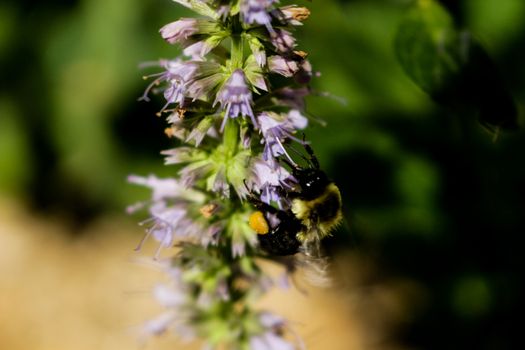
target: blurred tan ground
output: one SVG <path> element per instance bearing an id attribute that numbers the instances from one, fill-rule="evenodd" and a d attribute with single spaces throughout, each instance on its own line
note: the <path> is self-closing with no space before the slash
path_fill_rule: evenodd
<path id="1" fill-rule="evenodd" d="M 72 235 L 60 221 L 31 215 L 21 205 L 0 199 L 0 349 L 18 350 L 151 349 L 192 349 L 200 347 L 178 342 L 172 335 L 149 339 L 145 344 L 139 341 L 140 324 L 161 311 L 149 294 L 150 289 L 161 276 L 154 270 L 136 262 L 147 254 L 134 254 L 133 249 L 143 233 L 132 218 L 109 218 L 98 220 L 79 235 Z M 289 319 L 310 350 L 323 349 L 341 350 L 354 349 L 399 349 L 392 340 L 396 327 L 410 318 L 412 300 L 422 297 L 418 287 L 406 281 L 391 281 L 387 283 L 365 283 L 371 267 L 361 258 L 349 256 L 335 260 L 334 269 L 339 276 L 334 287 L 326 289 L 309 287 L 306 294 L 293 289 L 273 292 L 262 301 L 263 306 L 273 310 Z"/>

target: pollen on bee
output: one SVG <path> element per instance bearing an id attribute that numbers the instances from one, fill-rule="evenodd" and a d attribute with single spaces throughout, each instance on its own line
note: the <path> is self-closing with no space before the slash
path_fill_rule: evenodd
<path id="1" fill-rule="evenodd" d="M 263 235 L 268 233 L 269 231 L 269 226 L 266 219 L 261 211 L 257 211 L 253 213 L 252 213 L 249 218 L 249 226 L 258 234 L 259 234 Z"/>

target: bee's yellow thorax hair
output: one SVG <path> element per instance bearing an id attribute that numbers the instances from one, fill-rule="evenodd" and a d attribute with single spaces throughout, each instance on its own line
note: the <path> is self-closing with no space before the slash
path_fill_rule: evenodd
<path id="1" fill-rule="evenodd" d="M 334 183 L 330 183 L 319 197 L 311 200 L 297 199 L 293 200 L 291 209 L 294 214 L 303 224 L 306 228 L 306 232 L 302 232 L 298 234 L 298 239 L 302 241 L 309 239 L 321 239 L 327 236 L 342 220 L 342 214 L 341 207 L 342 203 L 340 191 Z"/>

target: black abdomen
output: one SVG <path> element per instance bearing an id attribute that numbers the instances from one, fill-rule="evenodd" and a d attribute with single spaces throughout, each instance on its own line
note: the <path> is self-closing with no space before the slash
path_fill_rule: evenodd
<path id="1" fill-rule="evenodd" d="M 263 235 L 258 235 L 258 239 L 260 247 L 266 252 L 271 255 L 282 256 L 291 255 L 295 254 L 299 251 L 300 243 L 297 239 L 295 233 L 282 232 L 270 233 Z"/>
<path id="2" fill-rule="evenodd" d="M 283 256 L 296 254 L 299 250 L 301 243 L 297 238 L 297 234 L 305 228 L 294 216 L 283 213 L 279 217 L 280 222 L 266 234 L 259 234 L 258 239 L 260 247 L 266 252 L 271 255 Z"/>

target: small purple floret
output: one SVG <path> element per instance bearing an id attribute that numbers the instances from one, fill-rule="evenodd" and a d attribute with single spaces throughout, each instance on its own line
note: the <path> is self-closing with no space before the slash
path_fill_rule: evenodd
<path id="1" fill-rule="evenodd" d="M 215 103 L 219 102 L 225 111 L 225 114 L 223 122 L 221 126 L 221 131 L 223 131 L 228 118 L 235 118 L 239 116 L 250 116 L 250 117 L 256 129 L 258 126 L 251 106 L 252 100 L 252 94 L 246 82 L 246 79 L 243 70 L 238 69 L 233 72 L 231 76 L 218 93 Z"/>

